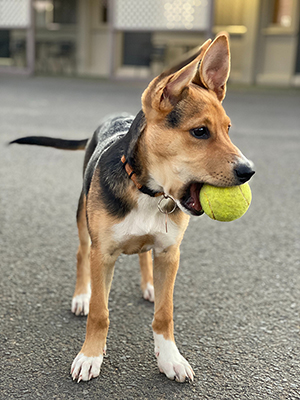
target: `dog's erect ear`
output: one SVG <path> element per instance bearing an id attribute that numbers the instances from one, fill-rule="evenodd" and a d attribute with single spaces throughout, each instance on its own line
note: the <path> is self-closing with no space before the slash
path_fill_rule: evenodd
<path id="1" fill-rule="evenodd" d="M 150 108 L 159 111 L 170 112 L 181 99 L 181 95 L 183 91 L 193 80 L 198 72 L 199 64 L 204 54 L 212 40 L 208 40 L 201 46 L 197 52 L 176 66 L 164 72 L 150 83 L 148 87 L 143 94 L 142 98 L 143 108 L 146 113 L 150 112 Z"/>
<path id="2" fill-rule="evenodd" d="M 200 55 L 193 60 L 193 61 L 183 68 L 179 70 L 179 71 L 172 75 L 167 83 L 164 87 L 161 94 L 160 101 L 159 109 L 163 111 L 164 110 L 168 110 L 173 108 L 177 104 L 181 97 L 183 91 L 192 81 L 198 69 L 199 63 L 201 57 Z"/>
<path id="3" fill-rule="evenodd" d="M 205 53 L 201 62 L 199 73 L 201 83 L 207 88 L 214 91 L 221 102 L 224 98 L 226 93 L 226 82 L 227 82 L 230 70 L 230 53 L 228 39 L 226 35 L 221 35 L 216 38 L 208 48 Z"/>
<path id="4" fill-rule="evenodd" d="M 189 64 L 196 59 L 196 58 L 200 56 L 202 57 L 205 52 L 213 40 L 209 39 L 206 42 L 201 45 L 195 53 L 194 54 L 192 50 L 183 56 L 185 56 L 179 63 L 168 70 L 164 71 L 160 76 L 169 76 L 177 72 Z"/>

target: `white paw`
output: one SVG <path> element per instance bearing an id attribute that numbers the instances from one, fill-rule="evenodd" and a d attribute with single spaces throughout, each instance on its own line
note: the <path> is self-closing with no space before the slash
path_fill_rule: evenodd
<path id="1" fill-rule="evenodd" d="M 154 289 L 153 285 L 148 282 L 146 288 L 143 293 L 143 297 L 146 301 L 147 300 L 151 302 L 154 302 Z"/>
<path id="2" fill-rule="evenodd" d="M 78 295 L 74 297 L 73 296 L 71 310 L 76 316 L 83 315 L 88 315 L 89 311 L 89 307 L 90 297 L 91 296 L 90 292 L 86 294 L 84 294 Z"/>
<path id="3" fill-rule="evenodd" d="M 98 376 L 100 372 L 101 365 L 103 361 L 103 356 L 101 355 L 97 357 L 86 357 L 83 353 L 79 353 L 72 363 L 71 370 L 71 374 L 74 380 L 78 379 L 78 384 L 81 380 L 83 381 L 87 381 Z"/>
<path id="4" fill-rule="evenodd" d="M 174 379 L 178 382 L 184 382 L 187 380 L 193 381 L 194 377 L 194 373 L 190 365 L 180 353 L 176 345 L 173 341 L 164 339 L 163 335 L 159 335 L 154 332 L 155 350 L 155 354 L 157 358 L 158 365 L 160 372 L 164 373 L 168 378 L 174 380 Z"/>

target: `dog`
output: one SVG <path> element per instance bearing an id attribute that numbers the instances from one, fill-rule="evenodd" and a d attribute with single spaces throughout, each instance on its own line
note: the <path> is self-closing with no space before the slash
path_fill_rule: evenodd
<path id="1" fill-rule="evenodd" d="M 199 198 L 200 189 L 204 183 L 216 186 L 225 187 L 243 184 L 251 178 L 254 173 L 253 165 L 231 141 L 228 134 L 231 123 L 222 105 L 225 96 L 230 67 L 230 53 L 227 35 L 218 35 L 214 41 L 208 40 L 199 49 L 195 55 L 152 80 L 142 95 L 142 110 L 135 117 L 125 114 L 110 117 L 103 121 L 90 140 L 74 141 L 40 137 L 29 137 L 18 139 L 11 143 L 34 144 L 69 149 L 85 149 L 83 189 L 78 203 L 77 220 L 79 239 L 79 246 L 77 254 L 77 281 L 72 303 L 72 312 L 78 315 L 88 315 L 85 340 L 81 350 L 72 363 L 71 374 L 74 380 L 85 381 L 98 376 L 106 349 L 106 341 L 109 325 L 108 299 L 116 260 L 121 253 L 139 255 L 141 274 L 141 286 L 144 298 L 154 303 L 154 318 L 152 324 L 158 369 L 170 379 L 182 382 L 189 380 L 193 381 L 194 373 L 190 365 L 180 353 L 175 343 L 173 329 L 173 288 L 179 264 L 180 252 L 179 248 L 191 215 L 200 216 L 203 212 Z"/>

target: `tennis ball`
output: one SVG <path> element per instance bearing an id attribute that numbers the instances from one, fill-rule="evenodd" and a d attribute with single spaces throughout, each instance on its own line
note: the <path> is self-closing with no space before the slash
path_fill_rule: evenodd
<path id="1" fill-rule="evenodd" d="M 239 218 L 246 213 L 250 205 L 252 197 L 251 190 L 249 184 L 246 183 L 242 185 L 222 188 L 209 185 L 210 184 L 204 184 L 200 191 L 200 201 L 203 211 L 212 219 L 220 221 L 232 221 Z"/>

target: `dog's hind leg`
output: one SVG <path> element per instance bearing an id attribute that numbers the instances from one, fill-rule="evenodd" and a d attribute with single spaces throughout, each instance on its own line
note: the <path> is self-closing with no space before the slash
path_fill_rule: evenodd
<path id="1" fill-rule="evenodd" d="M 150 301 L 150 302 L 154 302 L 154 297 L 153 276 L 153 267 L 152 256 L 152 252 L 151 250 L 143 253 L 139 253 L 139 258 L 141 273 L 141 287 L 144 299 Z"/>
<path id="2" fill-rule="evenodd" d="M 79 200 L 77 214 L 77 223 L 79 239 L 79 245 L 77 253 L 77 276 L 76 285 L 72 301 L 72 306 L 71 311 L 77 315 L 87 315 L 89 311 L 89 303 L 91 294 L 90 283 L 90 263 L 89 259 L 90 247 L 90 237 L 88 232 L 86 216 L 86 202 L 84 194 L 82 192 Z"/>

